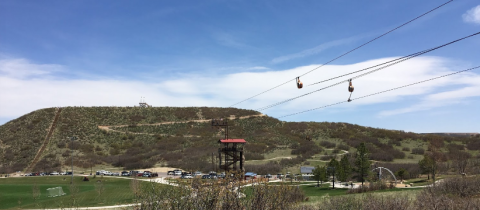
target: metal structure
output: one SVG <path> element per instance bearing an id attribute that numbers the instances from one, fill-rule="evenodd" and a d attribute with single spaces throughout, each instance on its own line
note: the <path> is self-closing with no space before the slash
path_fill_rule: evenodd
<path id="1" fill-rule="evenodd" d="M 224 128 L 225 139 L 228 139 L 228 120 L 226 119 L 212 119 L 211 124 L 212 127 L 220 129 L 220 128 Z"/>
<path id="2" fill-rule="evenodd" d="M 234 173 L 239 171 L 243 178 L 243 175 L 245 171 L 244 166 L 245 157 L 244 159 L 244 146 L 246 142 L 244 139 L 229 139 L 228 134 L 228 119 L 213 119 L 211 123 L 212 127 L 220 128 L 224 128 L 225 138 L 218 141 L 220 145 L 218 151 L 219 169 L 224 171 Z"/>
<path id="3" fill-rule="evenodd" d="M 244 159 L 244 146 L 246 142 L 244 139 L 219 139 L 220 147 L 218 150 L 219 160 L 219 168 L 227 172 L 235 173 L 236 172 L 241 172 L 242 178 L 245 171 L 244 166 L 245 157 Z"/>
<path id="4" fill-rule="evenodd" d="M 148 104 L 147 104 L 145 100 L 145 97 L 141 97 L 141 99 L 139 103 L 139 106 L 143 108 L 147 108 L 152 106 Z"/>
<path id="5" fill-rule="evenodd" d="M 395 185 L 397 184 L 397 180 L 393 172 L 387 168 L 383 167 L 377 167 L 371 170 L 373 171 L 371 172 L 376 171 L 377 173 L 378 180 L 392 181 L 396 184 Z M 385 173 L 384 174 L 385 169 L 388 173 Z M 384 171 L 382 171 L 383 169 Z"/>

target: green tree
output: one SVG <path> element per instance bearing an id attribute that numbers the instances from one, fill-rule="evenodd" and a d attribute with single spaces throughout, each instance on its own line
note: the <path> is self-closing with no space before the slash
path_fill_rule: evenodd
<path id="1" fill-rule="evenodd" d="M 433 155 L 429 153 L 428 154 L 424 154 L 424 158 L 421 160 L 418 163 L 422 172 L 422 173 L 426 173 L 428 176 L 428 180 L 431 173 L 433 182 L 434 186 L 435 184 L 435 176 L 437 172 L 437 162 Z"/>
<path id="2" fill-rule="evenodd" d="M 338 179 L 339 180 L 343 182 L 346 182 L 348 178 L 351 174 L 352 170 L 352 167 L 351 166 L 347 155 L 343 155 L 342 159 L 340 161 L 338 171 L 337 173 Z"/>
<path id="3" fill-rule="evenodd" d="M 327 181 L 327 172 L 325 166 L 321 167 L 318 164 L 314 169 L 312 173 L 313 173 L 313 179 L 317 181 L 317 187 L 321 187 L 320 186 L 319 182 L 322 182 L 322 185 L 324 181 Z"/>
<path id="4" fill-rule="evenodd" d="M 404 178 L 407 177 L 409 176 L 409 172 L 405 169 L 404 168 L 400 168 L 395 174 L 402 180 L 406 179 Z"/>
<path id="5" fill-rule="evenodd" d="M 365 143 L 361 143 L 357 148 L 356 154 L 355 165 L 355 171 L 358 175 L 359 180 L 362 182 L 362 187 L 365 180 L 365 177 L 367 177 L 369 173 L 369 169 L 371 164 L 371 162 L 369 159 L 369 152 L 365 145 Z"/>

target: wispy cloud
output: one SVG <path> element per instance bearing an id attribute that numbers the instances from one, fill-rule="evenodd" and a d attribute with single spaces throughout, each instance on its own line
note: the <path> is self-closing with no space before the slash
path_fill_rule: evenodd
<path id="1" fill-rule="evenodd" d="M 325 43 L 324 43 L 313 48 L 307 49 L 300 52 L 284 56 L 281 56 L 273 59 L 271 63 L 280 63 L 288 61 L 293 59 L 300 58 L 316 54 L 333 47 L 349 43 L 359 38 L 357 37 L 352 37 L 350 38 L 336 40 Z"/>
<path id="2" fill-rule="evenodd" d="M 234 36 L 230 33 L 224 32 L 216 32 L 215 34 L 214 32 L 214 37 L 219 44 L 224 46 L 234 48 L 241 49 L 246 48 L 250 48 L 250 46 L 238 40 L 238 38 Z"/>
<path id="3" fill-rule="evenodd" d="M 463 20 L 466 22 L 480 24 L 480 5 L 477 6 L 469 10 L 465 13 L 462 16 Z"/>
<path id="4" fill-rule="evenodd" d="M 261 66 L 253 66 L 255 67 L 251 67 L 246 70 L 268 70 L 269 68 Z"/>
<path id="5" fill-rule="evenodd" d="M 461 103 L 471 98 L 480 96 L 480 75 L 473 74 L 467 75 L 462 75 L 455 77 L 450 78 L 446 78 L 447 84 L 450 82 L 454 84 L 459 82 L 468 85 L 472 85 L 467 87 L 456 88 L 453 90 L 432 94 L 424 96 L 422 100 L 418 103 L 404 108 L 396 109 L 392 110 L 382 111 L 379 114 L 380 117 L 385 117 L 408 113 L 412 112 L 416 112 L 430 110 L 435 108 L 442 107 Z"/>
<path id="6" fill-rule="evenodd" d="M 28 60 L 24 59 L 0 59 L 0 76 L 3 76 L 13 78 L 24 78 L 43 75 L 47 75 L 52 73 L 61 71 L 63 68 L 63 66 L 55 64 L 31 64 Z"/>

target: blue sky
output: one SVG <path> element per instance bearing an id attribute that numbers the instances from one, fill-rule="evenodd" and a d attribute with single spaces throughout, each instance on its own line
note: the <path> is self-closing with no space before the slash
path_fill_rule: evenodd
<path id="1" fill-rule="evenodd" d="M 0 4 L 0 125 L 39 108 L 62 106 L 135 106 L 143 95 L 152 106 L 209 106 L 226 107 L 300 75 L 447 1 L 383 1 L 379 0 L 365 1 L 220 1 L 65 1 L 16 1 L 2 0 Z M 480 69 L 470 72 L 356 101 L 280 119 L 288 121 L 316 121 L 345 122 L 374 127 L 419 132 L 480 132 L 479 112 L 480 92 Z M 309 84 L 443 44 L 480 31 L 480 2 L 476 0 L 455 1 L 376 41 L 303 77 L 302 82 Z M 355 89 L 352 98 L 480 65 L 480 35 L 402 63 L 354 81 Z M 267 116 L 278 117 L 348 99 L 347 83 L 263 111 Z M 293 82 L 237 105 L 238 108 L 256 109 L 329 85 L 336 81 L 297 90 Z"/>

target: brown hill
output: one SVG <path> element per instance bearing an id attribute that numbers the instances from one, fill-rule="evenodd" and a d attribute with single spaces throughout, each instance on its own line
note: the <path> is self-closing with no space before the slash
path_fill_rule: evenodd
<path id="1" fill-rule="evenodd" d="M 310 122 L 285 122 L 263 115 L 257 111 L 229 108 L 188 107 L 184 108 L 170 107 L 152 107 L 148 108 L 132 107 L 65 107 L 37 110 L 0 126 L 0 173 L 16 171 L 44 171 L 59 170 L 62 165 L 69 165 L 70 149 L 72 148 L 76 157 L 75 165 L 85 168 L 101 163 L 110 164 L 128 169 L 149 167 L 159 162 L 165 163 L 169 166 L 195 170 L 208 170 L 210 165 L 207 159 L 212 153 L 217 151 L 217 140 L 224 137 L 222 131 L 213 129 L 209 123 L 211 118 L 229 118 L 229 133 L 231 138 L 242 138 L 248 141 L 245 155 L 247 160 L 262 160 L 264 156 L 278 149 L 291 148 L 291 155 L 298 157 L 278 162 L 283 167 L 303 163 L 307 159 L 327 148 L 334 148 L 345 150 L 355 147 L 361 142 L 367 142 L 373 160 L 388 161 L 405 158 L 405 152 L 400 150 L 401 141 L 409 139 L 420 139 L 424 141 L 435 139 L 442 141 L 460 141 L 472 149 L 480 149 L 479 145 L 470 139 L 479 137 L 426 135 L 366 127 L 346 123 Z M 72 143 L 68 138 L 75 135 L 78 139 Z M 339 139 L 341 143 L 333 143 L 327 139 Z"/>

